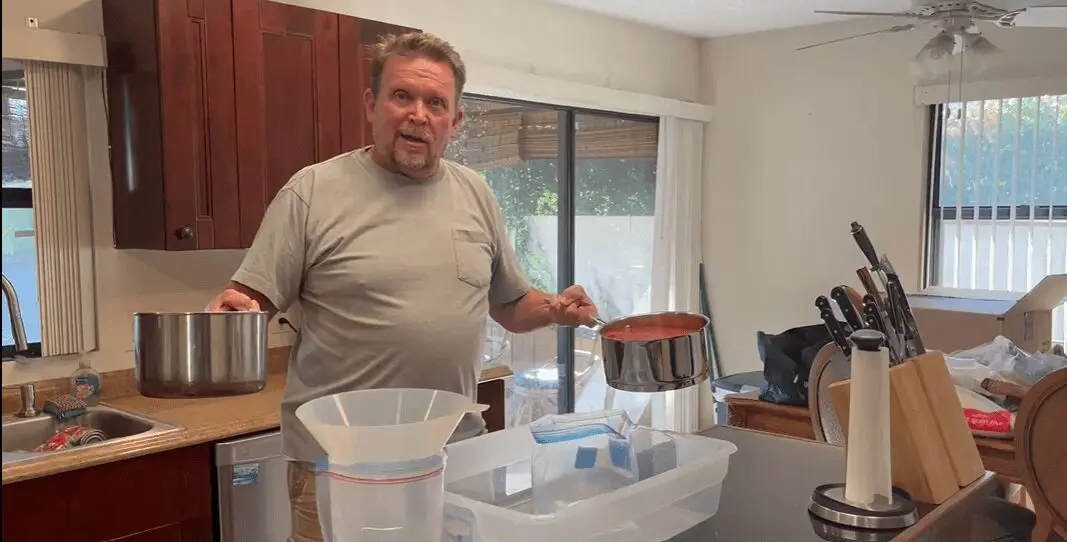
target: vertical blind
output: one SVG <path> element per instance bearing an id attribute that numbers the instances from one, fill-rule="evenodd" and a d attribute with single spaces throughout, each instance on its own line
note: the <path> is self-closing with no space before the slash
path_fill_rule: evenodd
<path id="1" fill-rule="evenodd" d="M 89 209 L 89 172 L 84 69 L 98 69 L 58 63 L 25 61 L 25 70 L 30 138 L 30 164 L 33 181 L 32 195 L 38 259 L 38 294 L 40 306 L 42 355 L 49 356 L 80 353 L 95 348 L 95 304 L 92 258 L 92 227 Z"/>
<path id="2" fill-rule="evenodd" d="M 934 170 L 931 203 L 931 281 L 934 285 L 972 289 L 1025 292 L 1050 274 L 1067 273 L 1067 94 L 958 102 L 937 106 L 937 129 L 934 144 Z M 1063 344 L 1067 338 L 1065 305 L 1053 312 L 1053 341 Z"/>

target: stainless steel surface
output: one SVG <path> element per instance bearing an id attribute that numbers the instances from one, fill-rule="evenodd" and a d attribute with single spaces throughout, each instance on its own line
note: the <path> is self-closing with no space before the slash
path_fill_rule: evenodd
<path id="1" fill-rule="evenodd" d="M 261 391 L 266 384 L 267 362 L 268 315 L 264 312 L 198 312 L 194 313 L 135 313 L 133 317 L 135 370 L 139 392 L 144 396 L 166 398 L 208 397 L 247 394 Z"/>
<path id="2" fill-rule="evenodd" d="M 661 312 L 627 317 L 603 323 L 598 329 L 600 336 L 606 381 L 611 388 L 631 392 L 660 392 L 686 388 L 702 382 L 709 376 L 710 369 L 705 329 L 709 323 L 708 317 L 698 314 L 679 312 Z M 680 328 L 690 332 L 677 337 L 655 340 L 618 340 L 607 337 L 604 333 L 617 329 L 624 329 L 629 326 L 638 329 L 642 327 L 657 326 Z"/>
<path id="3" fill-rule="evenodd" d="M 37 416 L 39 413 L 35 406 L 36 400 L 34 384 L 24 384 L 20 385 L 20 396 L 21 404 L 20 409 L 14 416 L 21 418 L 29 418 Z"/>
<path id="4" fill-rule="evenodd" d="M 11 415 L 4 415 L 2 425 L 2 447 L 4 464 L 37 459 L 75 451 L 81 448 L 155 437 L 162 434 L 178 430 L 178 427 L 155 420 L 102 405 L 87 408 L 86 414 L 64 423 L 57 422 L 53 417 L 42 414 L 29 418 L 22 418 Z M 108 437 L 104 442 L 85 445 L 71 449 L 48 452 L 32 452 L 36 447 L 42 444 L 54 435 L 58 429 L 70 425 L 82 426 L 100 430 Z"/>
<path id="5" fill-rule="evenodd" d="M 814 528 L 808 508 L 812 491 L 819 485 L 842 481 L 845 474 L 845 448 L 821 443 L 724 426 L 717 426 L 699 433 L 704 436 L 726 440 L 736 444 L 739 450 L 731 456 L 728 473 L 724 481 L 717 514 L 712 518 L 673 538 L 674 542 L 739 542 L 762 541 L 817 542 L 825 539 Z M 960 532 L 969 529 L 980 506 L 998 487 L 992 472 L 966 487 L 939 507 L 917 503 L 919 519 L 916 524 L 897 533 L 893 539 L 899 541 L 921 541 L 970 540 L 959 536 Z"/>
<path id="6" fill-rule="evenodd" d="M 285 542 L 291 531 L 291 517 L 288 496 L 288 463 L 281 457 L 281 436 L 279 431 L 267 433 L 220 443 L 215 446 L 219 527 L 218 540 L 222 542 L 241 542 L 254 540 L 258 542 Z"/>
<path id="7" fill-rule="evenodd" d="M 0 275 L 2 278 L 2 291 L 8 306 L 9 315 L 12 331 L 15 349 L 16 353 L 28 350 L 28 342 L 17 293 L 13 285 L 6 276 Z"/>
<path id="8" fill-rule="evenodd" d="M 837 525 L 864 529 L 883 530 L 901 530 L 914 524 L 919 518 L 914 504 L 906 493 L 894 488 L 893 500 L 864 506 L 848 503 L 845 497 L 845 484 L 827 484 L 817 487 L 812 493 L 809 511 L 820 518 Z"/>

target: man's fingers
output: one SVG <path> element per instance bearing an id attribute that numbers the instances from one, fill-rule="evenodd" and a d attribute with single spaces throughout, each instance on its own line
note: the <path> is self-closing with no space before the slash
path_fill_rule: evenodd
<path id="1" fill-rule="evenodd" d="M 251 311 L 260 311 L 261 309 L 257 301 L 242 293 L 232 289 L 224 291 L 209 304 L 207 311 L 219 312 L 238 311 L 236 312 Z"/>

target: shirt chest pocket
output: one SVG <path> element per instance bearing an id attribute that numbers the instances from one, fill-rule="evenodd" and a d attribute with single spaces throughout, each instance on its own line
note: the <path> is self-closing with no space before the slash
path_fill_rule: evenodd
<path id="1" fill-rule="evenodd" d="M 456 262 L 457 278 L 470 285 L 479 288 L 487 287 L 491 283 L 492 273 L 492 247 L 489 237 L 481 232 L 468 230 L 456 229 L 452 231 Z"/>

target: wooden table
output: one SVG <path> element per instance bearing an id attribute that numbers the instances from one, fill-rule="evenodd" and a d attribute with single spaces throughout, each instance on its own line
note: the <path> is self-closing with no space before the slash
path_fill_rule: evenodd
<path id="1" fill-rule="evenodd" d="M 807 407 L 781 405 L 759 400 L 757 391 L 740 394 L 728 395 L 725 401 L 729 408 L 729 425 L 804 439 L 816 440 L 811 422 L 810 412 Z M 975 436 L 975 440 L 986 469 L 996 473 L 1007 481 L 1018 484 L 1022 483 L 1015 460 L 1015 448 L 1012 440 L 979 437 Z"/>

